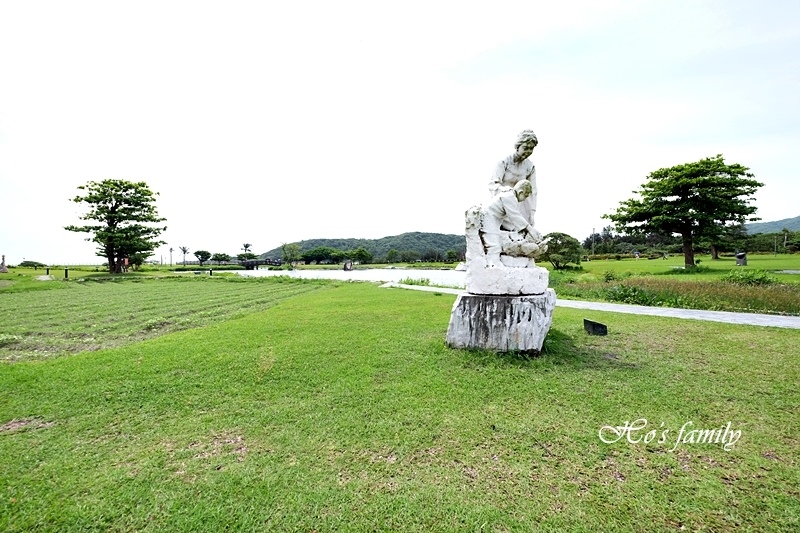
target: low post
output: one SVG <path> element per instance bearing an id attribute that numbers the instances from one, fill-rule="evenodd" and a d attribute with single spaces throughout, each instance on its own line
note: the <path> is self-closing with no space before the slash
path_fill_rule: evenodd
<path id="1" fill-rule="evenodd" d="M 212 276 L 213 274 L 213 269 L 209 269 L 209 275 Z"/>
<path id="2" fill-rule="evenodd" d="M 68 279 L 68 274 L 69 270 L 67 266 L 64 270 L 64 278 L 67 279 Z"/>
<path id="3" fill-rule="evenodd" d="M 47 267 L 46 272 L 47 275 L 51 274 L 50 273 L 50 269 L 51 268 Z"/>

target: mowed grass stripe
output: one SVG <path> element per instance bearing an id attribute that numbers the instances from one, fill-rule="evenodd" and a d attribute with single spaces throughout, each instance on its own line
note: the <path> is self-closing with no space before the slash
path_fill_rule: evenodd
<path id="1" fill-rule="evenodd" d="M 153 281 L 133 283 L 120 283 L 96 284 L 79 290 L 90 292 L 89 296 L 68 291 L 40 291 L 28 293 L 13 293 L 1 297 L 7 305 L 0 313 L 6 324 L 23 323 L 29 318 L 58 315 L 64 311 L 78 316 L 82 313 L 112 321 L 117 319 L 124 310 L 137 311 L 145 311 L 162 307 L 168 310 L 179 309 L 182 303 L 190 304 L 187 309 L 199 302 L 208 307 L 223 303 L 238 302 L 259 298 L 262 293 L 267 297 L 281 294 L 285 291 L 293 292 L 297 290 L 294 284 L 271 284 L 266 291 L 258 291 L 258 283 L 247 286 L 238 283 L 212 282 L 208 291 L 198 291 L 198 286 L 187 286 L 187 282 L 170 282 L 166 280 L 158 280 L 154 278 Z M 188 297 L 187 303 L 182 301 Z"/>
<path id="2" fill-rule="evenodd" d="M 282 279 L 233 281 L 222 278 L 203 279 L 136 278 L 132 280 L 109 282 L 75 282 L 76 287 L 60 291 L 35 291 L 0 295 L 0 323 L 6 340 L 0 346 L 0 360 L 39 359 L 83 351 L 112 347 L 174 331 L 195 327 L 267 308 L 282 300 L 324 286 L 324 282 L 287 281 Z"/>
<path id="3" fill-rule="evenodd" d="M 24 293 L 0 293 L 0 298 L 18 307 L 21 313 L 31 312 L 41 307 L 56 308 L 73 308 L 77 306 L 88 308 L 95 308 L 105 305 L 106 301 L 82 297 L 86 292 L 91 293 L 109 291 L 114 286 L 113 292 L 118 295 L 136 296 L 140 300 L 160 300 L 164 295 L 172 298 L 197 294 L 197 283 L 228 283 L 225 294 L 253 293 L 253 285 L 247 280 L 238 282 L 221 278 L 128 278 L 117 281 L 99 281 L 87 280 L 68 282 L 38 282 L 45 286 L 64 286 L 68 289 L 76 291 L 84 291 L 79 294 L 68 291 L 46 291 L 42 293 L 35 291 Z M 167 294 L 161 295 L 156 291 L 143 291 L 139 289 L 140 285 L 146 283 L 150 289 L 162 286 Z M 255 280 L 257 284 L 261 280 Z"/>

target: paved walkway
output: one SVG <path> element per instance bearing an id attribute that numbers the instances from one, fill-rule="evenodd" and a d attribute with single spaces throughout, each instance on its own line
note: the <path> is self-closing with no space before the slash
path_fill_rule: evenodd
<path id="1" fill-rule="evenodd" d="M 800 329 L 800 317 L 747 313 L 713 311 L 660 307 L 652 307 L 612 303 L 557 299 L 556 305 L 562 307 L 602 311 L 666 317 L 711 321 L 734 324 Z M 455 289 L 413 285 L 407 285 L 396 283 L 386 283 L 381 287 L 392 287 L 450 294 L 460 294 L 466 292 L 461 289 Z"/>

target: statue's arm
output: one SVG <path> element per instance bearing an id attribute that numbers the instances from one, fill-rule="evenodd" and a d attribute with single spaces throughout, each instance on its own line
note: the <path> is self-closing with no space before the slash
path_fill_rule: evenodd
<path id="1" fill-rule="evenodd" d="M 489 185 L 489 189 L 491 196 L 497 195 L 503 185 L 503 179 L 507 170 L 505 161 L 500 161 L 496 166 L 490 180 Z"/>
<path id="2" fill-rule="evenodd" d="M 528 203 L 530 207 L 531 219 L 533 219 L 533 215 L 535 214 L 537 205 L 537 197 L 538 195 L 536 179 L 536 170 L 534 165 L 527 179 L 531 182 L 532 190 L 530 197 L 528 199 Z"/>
<path id="3" fill-rule="evenodd" d="M 519 203 L 513 193 L 503 195 L 502 198 L 503 210 L 505 214 L 502 221 L 505 226 L 512 228 L 516 231 L 522 231 L 527 229 L 530 225 L 529 221 L 522 215 L 518 208 Z"/>

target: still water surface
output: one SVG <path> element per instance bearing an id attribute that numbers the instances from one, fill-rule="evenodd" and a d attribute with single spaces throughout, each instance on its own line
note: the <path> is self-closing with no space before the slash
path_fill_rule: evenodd
<path id="1" fill-rule="evenodd" d="M 379 268 L 371 269 L 346 271 L 342 270 L 295 270 L 291 271 L 279 270 L 265 270 L 237 271 L 238 275 L 255 277 L 262 276 L 285 276 L 309 279 L 323 279 L 386 282 L 398 282 L 403 279 L 408 278 L 417 280 L 422 279 L 428 279 L 432 285 L 464 288 L 466 271 L 444 270 L 400 269 Z"/>

